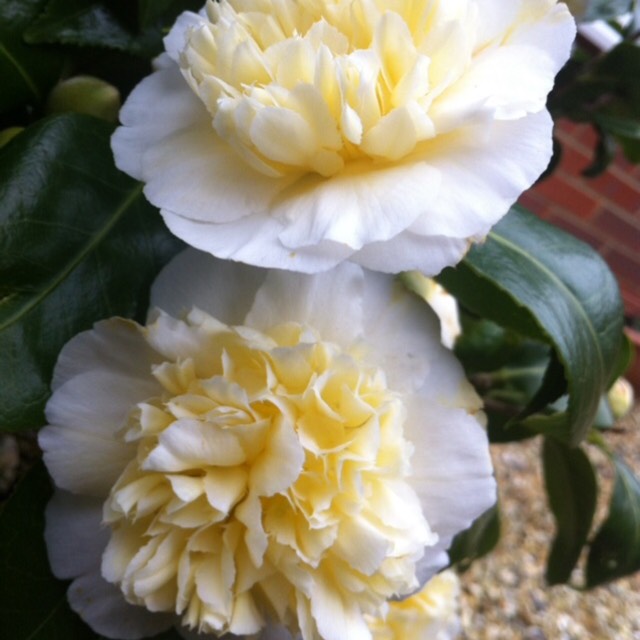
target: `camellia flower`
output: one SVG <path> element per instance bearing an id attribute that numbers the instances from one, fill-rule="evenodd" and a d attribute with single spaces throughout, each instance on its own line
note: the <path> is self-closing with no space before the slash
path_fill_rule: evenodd
<path id="1" fill-rule="evenodd" d="M 386 616 L 370 620 L 369 625 L 373 633 L 373 640 L 452 640 L 457 637 L 461 629 L 458 611 L 460 589 L 458 577 L 453 571 L 445 571 L 435 576 L 416 594 L 404 600 L 390 602 Z"/>
<path id="2" fill-rule="evenodd" d="M 374 640 L 454 640 L 460 633 L 459 603 L 460 589 L 459 579 L 454 571 L 448 570 L 436 575 L 428 581 L 420 591 L 403 600 L 390 601 L 379 616 L 366 616 L 366 620 Z M 260 636 L 260 640 L 294 640 L 293 636 L 282 626 L 273 626 Z"/>
<path id="3" fill-rule="evenodd" d="M 347 259 L 386 273 L 417 268 L 429 276 L 460 260 L 471 242 L 480 240 L 546 167 L 551 156 L 551 119 L 544 105 L 555 76 L 568 57 L 576 27 L 565 5 L 552 0 L 418 0 L 409 3 L 390 0 L 224 0 L 208 3 L 201 14 L 183 13 L 165 41 L 166 51 L 156 62 L 157 70 L 132 91 L 120 114 L 122 125 L 111 140 L 117 166 L 145 184 L 145 196 L 160 209 L 170 230 L 188 243 L 214 255 L 261 266 L 308 272 L 323 271 Z"/>
<path id="4" fill-rule="evenodd" d="M 177 257 L 161 274 L 152 291 L 153 310 L 146 328 L 121 318 L 104 321 L 73 339 L 60 354 L 46 411 L 49 424 L 39 435 L 45 462 L 59 490 L 48 507 L 46 537 L 53 571 L 58 577 L 73 580 L 68 595 L 71 605 L 96 632 L 111 638 L 141 638 L 173 625 L 205 634 L 251 634 L 278 624 L 305 639 L 358 640 L 372 638 L 364 616 L 379 614 L 388 598 L 410 594 L 446 563 L 450 539 L 495 501 L 495 488 L 478 399 L 451 353 L 440 344 L 437 321 L 426 304 L 388 276 L 346 263 L 327 273 L 312 275 L 264 270 L 219 260 L 191 249 Z"/>

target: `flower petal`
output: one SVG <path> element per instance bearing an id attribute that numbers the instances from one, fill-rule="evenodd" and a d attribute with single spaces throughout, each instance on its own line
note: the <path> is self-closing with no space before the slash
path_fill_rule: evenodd
<path id="1" fill-rule="evenodd" d="M 140 606 L 132 605 L 126 602 L 120 590 L 103 579 L 97 570 L 75 579 L 68 590 L 68 597 L 71 608 L 96 632 L 106 637 L 121 640 L 137 640 L 155 635 L 171 627 L 175 621 L 175 616 L 168 614 L 153 613 Z"/>
<path id="2" fill-rule="evenodd" d="M 436 404 L 433 399 L 416 393 L 408 404 L 407 435 L 416 447 L 411 461 L 413 471 L 410 481 L 422 503 L 425 516 L 431 528 L 439 537 L 438 544 L 428 548 L 419 564 L 419 578 L 421 583 L 429 579 L 434 572 L 446 563 L 446 554 L 441 553 L 448 548 L 454 535 L 469 526 L 472 521 L 494 504 L 496 499 L 496 489 L 488 447 L 486 434 L 476 418 L 464 409 L 451 408 Z"/>
<path id="3" fill-rule="evenodd" d="M 123 470 L 135 450 L 131 445 L 117 438 L 115 434 L 123 426 L 128 413 L 140 402 L 159 393 L 160 386 L 150 377 L 145 381 L 101 371 L 91 371 L 68 381 L 54 392 L 47 405 L 46 412 L 50 424 L 39 432 L 39 443 L 44 452 L 44 460 L 57 486 L 82 495 L 106 496 L 115 481 Z"/>
<path id="4" fill-rule="evenodd" d="M 152 364 L 157 361 L 157 357 L 146 343 L 137 325 L 131 321 L 115 318 L 96 323 L 91 330 L 82 332 L 70 340 L 64 347 L 57 360 L 53 376 L 52 387 L 54 391 L 60 386 L 72 378 L 97 369 L 111 372 L 115 375 L 139 378 L 141 380 L 146 380 Z"/>
<path id="5" fill-rule="evenodd" d="M 97 498 L 73 495 L 63 491 L 56 491 L 46 509 L 46 522 L 44 535 L 49 559 L 54 575 L 61 579 L 69 579 L 99 569 L 102 555 L 109 538 L 109 531 L 102 527 L 102 500 Z"/>
<path id="6" fill-rule="evenodd" d="M 318 581 L 314 587 L 314 591 L 311 600 L 311 611 L 321 637 L 325 640 L 371 640 L 371 634 L 358 607 L 352 602 L 346 602 L 340 592 L 339 586 Z"/>
<path id="7" fill-rule="evenodd" d="M 163 269 L 154 282 L 151 292 L 151 306 L 157 307 L 174 317 L 181 317 L 192 308 L 196 307 L 208 313 L 223 323 L 230 325 L 242 324 L 250 308 L 255 293 L 263 282 L 267 274 L 265 270 L 217 259 L 207 253 L 188 248 L 176 257 Z"/>
<path id="8" fill-rule="evenodd" d="M 168 64 L 167 56 L 163 60 L 163 68 L 144 79 L 132 92 L 120 112 L 119 117 L 123 126 L 117 128 L 112 137 L 111 142 L 116 166 L 138 180 L 142 180 L 145 173 L 143 168 L 144 156 L 150 144 L 155 144 L 177 129 L 198 125 L 211 128 L 210 119 L 200 100 L 189 90 L 175 63 Z M 163 96 L 161 105 L 157 99 L 158 94 Z"/>
<path id="9" fill-rule="evenodd" d="M 250 326 L 263 330 L 278 324 L 289 322 L 296 322 L 313 327 L 326 340 L 333 341 L 339 344 L 349 344 L 362 330 L 362 319 L 361 300 L 364 281 L 362 271 L 358 266 L 343 263 L 330 272 L 314 275 L 299 274 L 273 270 L 268 273 L 264 283 L 258 291 L 251 309 L 246 318 L 246 323 Z"/>
<path id="10" fill-rule="evenodd" d="M 447 144 L 436 141 L 425 158 L 442 176 L 441 187 L 428 215 L 421 216 L 410 228 L 413 233 L 426 236 L 444 236 L 460 239 L 471 236 L 478 240 L 504 215 L 522 192 L 532 185 L 546 167 L 551 156 L 551 140 L 552 120 L 545 110 L 514 121 L 495 121 L 490 126 L 482 124 L 449 137 Z M 528 162 L 521 162 L 524 156 Z"/>
<path id="11" fill-rule="evenodd" d="M 426 236 L 409 231 L 405 231 L 385 242 L 376 242 L 368 244 L 352 257 L 352 261 L 372 270 L 393 273 L 415 269 L 428 276 L 435 276 L 445 267 L 459 262 L 471 245 L 469 241 L 440 235 Z"/>
<path id="12" fill-rule="evenodd" d="M 260 213 L 245 217 L 238 221 L 225 224 L 214 224 L 196 221 L 161 209 L 166 224 L 173 233 L 192 246 L 222 258 L 259 265 L 265 267 L 305 272 L 315 272 L 328 270 L 354 253 L 353 249 L 333 241 L 326 241 L 316 245 L 294 250 L 284 246 L 278 237 L 283 228 L 282 223 L 274 218 Z"/>
<path id="13" fill-rule="evenodd" d="M 394 389 L 403 391 L 416 390 L 422 386 L 428 373 L 434 366 L 435 354 L 440 354 L 440 345 L 432 339 L 439 331 L 437 317 L 426 304 L 416 296 L 412 295 L 398 282 L 390 278 L 382 278 L 370 272 L 364 271 L 365 283 L 362 314 L 363 320 L 363 333 L 372 352 L 368 357 L 384 369 L 389 386 Z"/>
<path id="14" fill-rule="evenodd" d="M 426 163 L 416 163 L 377 167 L 368 161 L 345 168 L 343 172 L 329 179 L 309 177 L 294 184 L 282 192 L 278 201 L 274 202 L 273 213 L 278 219 L 286 221 L 286 228 L 278 235 L 283 244 L 293 250 L 327 240 L 345 244 L 352 249 L 358 249 L 371 242 L 387 240 L 410 226 L 425 209 L 438 190 L 440 179 L 440 174 Z"/>

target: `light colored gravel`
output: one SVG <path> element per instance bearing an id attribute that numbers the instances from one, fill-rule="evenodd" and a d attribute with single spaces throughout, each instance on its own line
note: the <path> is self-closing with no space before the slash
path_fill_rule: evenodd
<path id="1" fill-rule="evenodd" d="M 462 577 L 462 598 L 463 640 L 640 640 L 640 574 L 608 584 L 587 592 L 581 592 L 565 586 L 546 587 L 544 580 L 545 563 L 554 530 L 554 520 L 547 506 L 542 477 L 540 455 L 540 440 L 523 443 L 493 446 L 492 450 L 498 483 L 502 513 L 502 535 L 498 547 L 487 557 L 477 561 Z M 640 475 L 640 404 L 632 413 L 617 425 L 616 432 L 607 434 L 606 439 L 610 446 L 623 457 L 636 474 Z M 601 496 L 596 516 L 596 527 L 606 515 L 606 505 L 612 489 L 613 474 L 603 455 L 592 447 L 587 447 L 588 455 L 596 467 Z M 582 570 L 576 570 L 571 578 L 579 585 L 582 580 Z"/>

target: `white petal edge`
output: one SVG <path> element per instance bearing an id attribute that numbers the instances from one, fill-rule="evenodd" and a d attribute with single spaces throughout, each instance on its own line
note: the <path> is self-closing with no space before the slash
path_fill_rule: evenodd
<path id="1" fill-rule="evenodd" d="M 319 332 L 321 339 L 335 342 L 341 345 L 347 345 L 362 332 L 362 311 L 361 302 L 363 290 L 363 273 L 361 268 L 353 264 L 345 263 L 338 266 L 330 272 L 312 275 L 280 271 L 270 271 L 256 295 L 254 303 L 246 319 L 247 325 L 263 330 L 280 323 L 289 322 L 297 322 L 311 326 Z"/>
<path id="2" fill-rule="evenodd" d="M 424 161 L 440 171 L 442 178 L 441 188 L 429 211 L 414 222 L 409 229 L 414 234 L 425 236 L 443 236 L 451 238 L 475 238 L 483 236 L 505 214 L 521 193 L 531 186 L 547 166 L 552 154 L 552 119 L 546 110 L 512 121 L 495 121 L 464 129 L 435 140 L 430 147 L 425 147 Z"/>
<path id="3" fill-rule="evenodd" d="M 194 307 L 201 309 L 222 322 L 231 325 L 242 324 L 251 307 L 255 294 L 264 281 L 267 274 L 265 270 L 237 263 L 217 259 L 207 253 L 192 249 L 187 249 L 175 257 L 158 275 L 151 289 L 151 306 L 159 308 L 175 318 L 180 318 Z"/>
<path id="4" fill-rule="evenodd" d="M 391 276 L 364 270 L 364 283 L 365 281 L 362 309 L 363 326 L 362 332 L 371 351 L 370 357 L 372 363 L 382 367 L 386 375 L 389 386 L 393 389 L 405 392 L 414 391 L 422 386 L 435 360 L 440 358 L 440 346 L 437 339 L 439 328 L 437 317 L 425 302 L 410 292 Z"/>
<path id="5" fill-rule="evenodd" d="M 465 410 L 439 406 L 430 398 L 414 394 L 408 402 L 408 416 L 406 426 L 407 437 L 413 442 L 415 447 L 411 462 L 413 470 L 410 480 L 420 499 L 424 514 L 431 528 L 439 537 L 437 545 L 426 549 L 418 567 L 419 580 L 422 584 L 447 563 L 446 550 L 455 534 L 465 529 L 479 516 L 496 502 L 496 490 L 486 433 L 476 418 Z"/>
<path id="6" fill-rule="evenodd" d="M 133 377 L 146 380 L 152 364 L 157 363 L 157 356 L 144 340 L 137 325 L 132 321 L 116 318 L 98 322 L 91 329 L 78 334 L 63 347 L 55 366 L 51 388 L 55 390 L 73 377 L 82 376 L 93 370 L 107 371 L 120 376 Z"/>
<path id="7" fill-rule="evenodd" d="M 68 590 L 68 597 L 71 608 L 96 632 L 108 638 L 116 640 L 137 640 L 155 635 L 170 628 L 176 621 L 175 616 L 169 614 L 153 613 L 142 607 L 127 603 L 119 589 L 103 579 L 98 570 L 83 575 L 74 580 Z"/>
<path id="8" fill-rule="evenodd" d="M 99 569 L 102 555 L 109 538 L 109 530 L 101 526 L 103 501 L 97 498 L 73 495 L 65 491 L 56 491 L 46 507 L 44 536 L 51 568 L 55 576 L 60 579 L 69 579 Z"/>
<path id="9" fill-rule="evenodd" d="M 282 245 L 278 236 L 283 227 L 281 222 L 269 216 L 255 214 L 227 224 L 217 224 L 201 222 L 177 215 L 165 210 L 160 210 L 170 231 L 193 247 L 212 254 L 220 258 L 255 264 L 267 268 L 274 268 L 307 273 L 313 273 L 327 270 L 350 257 L 355 252 L 345 245 L 328 241 L 294 251 Z"/>

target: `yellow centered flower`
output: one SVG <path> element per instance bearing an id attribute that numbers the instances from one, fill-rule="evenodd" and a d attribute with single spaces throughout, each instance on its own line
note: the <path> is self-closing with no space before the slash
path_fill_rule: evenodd
<path id="1" fill-rule="evenodd" d="M 552 0 L 266 0 L 210 0 L 200 14 L 184 13 L 165 40 L 166 53 L 156 61 L 157 71 L 134 90 L 121 112 L 121 123 L 112 141 L 117 166 L 146 183 L 145 194 L 160 209 L 170 229 L 186 241 L 217 256 L 264 266 L 316 273 L 347 259 L 387 273 L 417 268 L 429 276 L 460 259 L 472 241 L 480 240 L 545 168 L 551 156 L 551 121 L 544 105 L 555 75 L 567 59 L 576 28 L 565 5 Z"/>
<path id="2" fill-rule="evenodd" d="M 460 621 L 458 616 L 460 587 L 458 578 L 453 571 L 445 571 L 435 576 L 417 593 L 404 600 L 390 602 L 385 616 L 368 620 L 375 640 L 453 640 L 460 631 Z"/>
<path id="3" fill-rule="evenodd" d="M 113 532 L 103 558 L 103 576 L 119 585 L 128 601 L 155 611 L 176 611 L 185 625 L 203 632 L 254 633 L 265 624 L 260 611 L 273 607 L 284 620 L 286 610 L 311 609 L 312 581 L 321 582 L 334 596 L 364 610 L 374 610 L 392 594 L 405 593 L 417 585 L 412 568 L 426 546 L 438 540 L 430 531 L 415 493 L 405 479 L 409 475 L 411 446 L 402 435 L 406 412 L 398 395 L 387 388 L 384 373 L 363 363 L 357 354 L 344 353 L 337 345 L 321 341 L 314 329 L 295 324 L 273 326 L 265 334 L 245 327 L 229 328 L 202 311 L 192 311 L 183 322 L 162 317 L 144 331 L 152 348 L 161 348 L 175 332 L 202 347 L 202 357 L 166 361 L 153 366 L 153 374 L 163 388 L 160 396 L 137 405 L 120 437 L 136 445 L 136 454 L 117 481 L 105 506 L 104 519 Z"/>
<path id="4" fill-rule="evenodd" d="M 413 592 L 448 561 L 445 552 L 453 536 L 491 505 L 495 497 L 486 437 L 479 421 L 480 403 L 451 353 L 440 344 L 437 321 L 426 304 L 388 277 L 346 263 L 333 272 L 312 276 L 282 271 L 270 272 L 225 261 L 191 250 L 179 255 L 158 278 L 152 293 L 153 310 L 145 327 L 123 319 L 107 320 L 75 338 L 61 351 L 46 412 L 50 424 L 39 434 L 45 461 L 59 490 L 48 508 L 45 535 L 54 574 L 73 580 L 68 595 L 71 605 L 98 634 L 124 639 L 145 638 L 173 625 L 183 633 L 248 635 L 276 628 L 307 640 L 371 640 L 368 619 L 380 615 L 388 599 Z"/>

